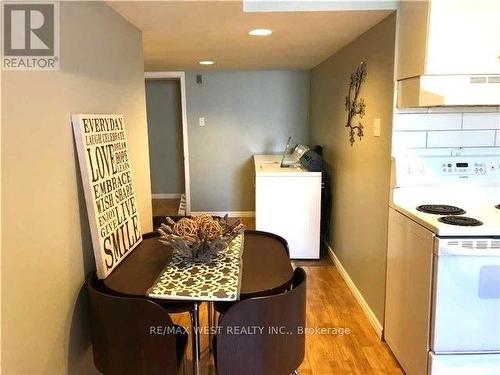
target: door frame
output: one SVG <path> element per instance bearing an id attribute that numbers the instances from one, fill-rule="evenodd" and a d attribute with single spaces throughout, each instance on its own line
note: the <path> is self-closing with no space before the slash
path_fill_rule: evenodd
<path id="1" fill-rule="evenodd" d="M 185 185 L 186 207 L 186 215 L 190 215 L 191 211 L 190 181 L 189 164 L 188 139 L 188 128 L 186 102 L 186 93 L 185 72 L 181 71 L 172 71 L 168 72 L 145 72 L 145 80 L 179 79 L 180 83 L 181 97 L 182 127 L 183 147 L 184 167 Z"/>

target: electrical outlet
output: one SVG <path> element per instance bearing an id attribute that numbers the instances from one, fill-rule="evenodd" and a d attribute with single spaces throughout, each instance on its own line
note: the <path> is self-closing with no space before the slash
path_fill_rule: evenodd
<path id="1" fill-rule="evenodd" d="M 379 118 L 375 118 L 373 124 L 373 136 L 376 137 L 380 137 L 381 133 L 381 122 Z"/>
<path id="2" fill-rule="evenodd" d="M 200 117 L 199 120 L 199 126 L 201 127 L 205 126 L 205 117 Z"/>

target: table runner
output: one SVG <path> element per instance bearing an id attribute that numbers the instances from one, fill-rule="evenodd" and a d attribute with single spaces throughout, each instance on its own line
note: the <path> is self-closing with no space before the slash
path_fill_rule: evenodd
<path id="1" fill-rule="evenodd" d="M 236 237 L 225 250 L 220 251 L 216 259 L 208 263 L 196 263 L 187 261 L 174 253 L 172 260 L 168 263 L 155 282 L 152 287 L 148 289 L 147 294 L 151 298 L 174 300 L 213 301 L 235 301 L 239 298 L 242 256 L 244 244 L 244 237 L 242 233 Z"/>

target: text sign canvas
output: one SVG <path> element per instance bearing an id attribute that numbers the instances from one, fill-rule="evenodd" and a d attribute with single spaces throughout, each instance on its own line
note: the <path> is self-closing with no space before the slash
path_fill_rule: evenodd
<path id="1" fill-rule="evenodd" d="M 138 216 L 135 191 L 132 176 L 128 154 L 123 115 L 72 115 L 72 122 L 81 172 L 92 238 L 98 278 L 102 279 L 108 276 L 117 265 L 124 259 L 126 255 L 140 243 L 142 239 Z"/>

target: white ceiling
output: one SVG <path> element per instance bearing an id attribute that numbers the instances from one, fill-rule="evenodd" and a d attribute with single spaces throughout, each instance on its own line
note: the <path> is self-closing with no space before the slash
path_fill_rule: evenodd
<path id="1" fill-rule="evenodd" d="M 107 4 L 143 32 L 145 71 L 199 70 L 222 69 L 308 69 L 315 66 L 389 15 L 393 10 L 360 10 L 356 11 L 244 12 L 242 1 L 129 1 L 119 2 L 111 1 Z M 247 34 L 253 28 L 269 28 L 273 30 L 273 35 L 266 37 L 252 37 Z M 197 63 L 201 60 L 215 60 L 215 65 L 202 67 Z"/>

